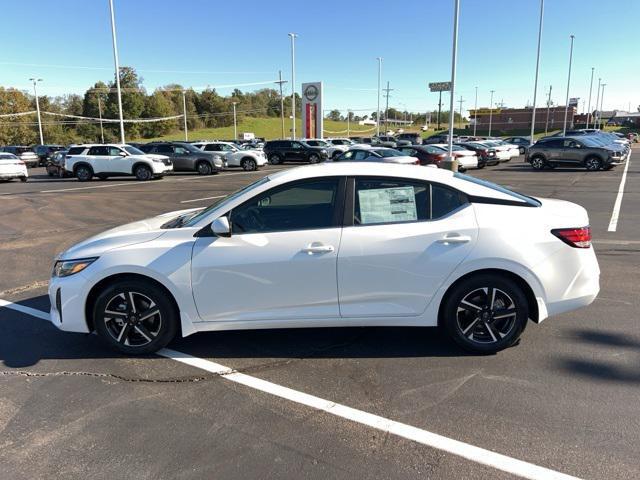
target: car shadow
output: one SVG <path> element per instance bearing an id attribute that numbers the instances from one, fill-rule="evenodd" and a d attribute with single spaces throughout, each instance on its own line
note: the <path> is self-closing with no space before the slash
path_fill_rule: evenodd
<path id="1" fill-rule="evenodd" d="M 571 358 L 565 357 L 557 362 L 557 366 L 573 375 L 577 375 L 599 381 L 612 383 L 613 382 L 621 383 L 640 384 L 640 373 L 635 362 L 631 366 L 627 363 L 622 363 L 626 357 L 620 357 L 621 361 L 603 360 L 599 357 L 594 356 L 589 361 L 582 358 Z M 618 353 L 628 353 L 629 349 L 633 353 L 640 353 L 640 339 L 626 334 L 615 333 L 599 330 L 588 330 L 584 329 L 574 331 L 572 336 L 576 341 L 591 347 L 610 347 Z M 615 359 L 619 356 L 607 355 L 609 359 Z"/>
<path id="2" fill-rule="evenodd" d="M 290 359 L 313 358 L 385 358 L 408 357 L 451 357 L 474 356 L 456 346 L 438 328 L 420 327 L 345 327 L 341 328 L 320 328 L 241 330 L 197 333 L 188 337 L 175 339 L 168 347 L 194 356 L 208 358 L 267 358 Z M 43 360 L 85 360 L 90 359 L 127 358 L 108 347 L 97 335 L 62 332 L 47 320 L 7 308 L 0 308 L 0 361 L 8 368 L 22 368 L 32 366 Z M 48 311 L 49 303 L 46 294 L 24 300 L 20 304 L 42 311 Z M 157 358 L 154 354 L 141 358 Z"/>

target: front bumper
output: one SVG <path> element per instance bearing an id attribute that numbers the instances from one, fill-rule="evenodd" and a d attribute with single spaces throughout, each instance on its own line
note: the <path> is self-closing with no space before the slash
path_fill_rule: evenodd
<path id="1" fill-rule="evenodd" d="M 81 272 L 64 278 L 52 277 L 49 284 L 48 293 L 51 305 L 50 314 L 51 322 L 58 328 L 62 330 L 71 332 L 88 333 L 90 332 L 85 316 L 85 303 L 88 292 L 86 288 L 87 283 L 87 279 Z"/>
<path id="2" fill-rule="evenodd" d="M 163 163 L 157 162 L 153 162 L 153 167 L 152 165 L 154 175 L 161 175 L 172 172 L 173 170 L 173 164 L 167 165 Z"/>

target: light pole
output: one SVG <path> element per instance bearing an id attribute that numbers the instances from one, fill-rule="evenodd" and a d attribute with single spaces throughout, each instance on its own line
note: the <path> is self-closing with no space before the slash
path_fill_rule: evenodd
<path id="1" fill-rule="evenodd" d="M 39 105 L 39 101 L 37 91 L 37 82 L 41 82 L 43 80 L 40 78 L 31 78 L 28 80 L 32 81 L 33 85 L 36 105 L 38 121 L 39 132 L 40 144 L 44 144 L 41 117 Z"/>
<path id="2" fill-rule="evenodd" d="M 549 86 L 549 91 L 547 103 L 547 112 L 545 126 L 545 135 L 547 134 L 548 130 L 549 117 L 550 111 L 551 101 L 552 85 Z M 555 116 L 555 111 L 554 113 L 554 118 Z"/>
<path id="3" fill-rule="evenodd" d="M 599 123 L 600 127 L 598 128 L 602 129 L 602 119 L 603 105 L 604 89 L 606 85 L 606 83 L 603 83 L 600 97 L 600 110 Z"/>
<path id="4" fill-rule="evenodd" d="M 458 101 L 460 105 L 460 109 L 459 113 L 460 117 L 460 127 L 459 127 L 462 131 L 462 104 L 464 101 L 462 96 L 461 95 L 459 100 L 460 101 Z"/>
<path id="5" fill-rule="evenodd" d="M 594 74 L 594 67 L 592 67 L 591 70 L 591 76 L 589 93 L 586 120 L 586 126 L 587 130 L 589 128 L 591 113 L 591 102 L 592 90 Z"/>
<path id="6" fill-rule="evenodd" d="M 294 33 L 289 33 L 288 35 L 291 40 L 291 57 L 292 79 L 292 139 L 296 139 L 296 110 L 295 93 L 296 89 L 295 70 L 295 39 L 298 35 Z"/>
<path id="7" fill-rule="evenodd" d="M 110 13 L 112 32 L 112 39 L 115 70 L 116 85 L 119 111 L 120 129 L 120 140 L 123 145 L 125 142 L 125 133 L 124 128 L 122 104 L 120 80 L 119 69 L 119 65 L 117 44 L 115 20 L 113 5 L 113 0 L 109 0 Z"/>
<path id="8" fill-rule="evenodd" d="M 282 80 L 282 73 L 280 69 L 279 72 L 279 81 L 275 83 L 279 83 L 280 95 L 280 102 L 281 124 L 281 138 L 285 139 L 285 134 L 284 113 L 284 106 L 283 87 L 282 89 L 283 84 L 288 82 Z"/>
<path id="9" fill-rule="evenodd" d="M 377 132 L 377 136 L 381 135 L 380 134 L 380 107 L 381 85 L 382 65 L 383 57 L 377 57 L 378 63 L 378 77 L 377 100 L 377 114 L 376 118 Z"/>
<path id="10" fill-rule="evenodd" d="M 490 138 L 491 134 L 492 124 L 493 96 L 495 91 L 493 90 L 490 91 L 491 96 L 490 97 L 490 107 L 489 126 L 488 135 Z"/>
<path id="11" fill-rule="evenodd" d="M 186 95 L 185 90 L 182 90 L 183 108 L 183 121 L 184 125 L 185 141 L 188 141 L 188 131 L 187 122 L 186 101 Z"/>
<path id="12" fill-rule="evenodd" d="M 476 85 L 475 90 L 475 95 L 474 114 L 474 126 L 473 133 L 474 137 L 476 136 L 477 120 L 477 100 L 478 92 L 478 88 Z"/>
<path id="13" fill-rule="evenodd" d="M 102 117 L 102 112 L 101 99 L 99 91 L 98 92 L 97 97 L 98 101 L 99 119 L 100 123 L 101 139 L 102 144 L 104 144 L 104 135 Z"/>
<path id="14" fill-rule="evenodd" d="M 233 102 L 233 110 L 234 128 L 234 140 L 236 140 L 238 138 L 237 133 L 237 125 L 236 106 L 237 102 Z"/>
<path id="15" fill-rule="evenodd" d="M 563 136 L 567 135 L 566 134 L 567 121 L 569 104 L 569 94 L 571 75 L 572 60 L 572 56 L 574 40 L 575 36 L 574 35 L 570 35 L 571 42 L 570 51 L 569 64 L 568 75 L 566 95 L 565 110 L 563 126 Z"/>
<path id="16" fill-rule="evenodd" d="M 598 81 L 598 86 L 597 95 L 596 99 L 595 106 L 596 113 L 594 117 L 594 121 L 593 125 L 597 130 L 598 126 L 598 122 L 599 102 L 600 94 L 601 82 L 601 78 L 599 78 Z"/>
<path id="17" fill-rule="evenodd" d="M 459 7 L 459 0 L 454 0 L 453 46 L 452 50 L 451 73 L 450 109 L 449 127 L 447 165 L 454 172 L 458 170 L 458 162 L 453 156 L 453 143 L 454 121 L 454 101 L 455 93 L 456 75 L 457 53 L 458 27 Z"/>
<path id="18" fill-rule="evenodd" d="M 351 136 L 350 135 L 350 111 L 351 110 L 347 109 L 347 137 Z"/>
<path id="19" fill-rule="evenodd" d="M 537 52 L 535 73 L 534 88 L 533 100 L 532 115 L 531 127 L 530 140 L 530 145 L 533 145 L 534 141 L 535 118 L 536 114 L 537 87 L 538 83 L 539 67 L 540 58 L 541 38 L 543 24 L 544 4 L 544 0 L 541 0 L 540 5 L 540 13 L 539 26 L 538 37 Z"/>

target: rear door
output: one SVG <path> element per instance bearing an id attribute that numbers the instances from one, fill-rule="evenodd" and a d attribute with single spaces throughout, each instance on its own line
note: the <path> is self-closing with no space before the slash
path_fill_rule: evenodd
<path id="1" fill-rule="evenodd" d="M 338 260 L 338 291 L 341 317 L 418 316 L 424 312 L 438 288 L 471 251 L 477 239 L 478 230 L 473 210 L 463 194 L 446 186 L 410 179 L 375 177 L 358 177 L 349 181 L 347 193 L 345 220 Z"/>

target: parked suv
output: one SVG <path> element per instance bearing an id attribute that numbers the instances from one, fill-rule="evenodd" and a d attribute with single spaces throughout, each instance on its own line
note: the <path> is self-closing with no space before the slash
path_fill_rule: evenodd
<path id="1" fill-rule="evenodd" d="M 150 180 L 155 177 L 161 177 L 174 169 L 169 157 L 149 156 L 142 151 L 129 145 L 111 144 L 104 145 L 100 144 L 90 145 L 71 146 L 64 159 L 65 170 L 72 173 L 79 181 L 89 181 L 95 176 L 103 180 L 111 176 L 133 175 L 138 180 L 143 181 Z"/>
<path id="2" fill-rule="evenodd" d="M 141 147 L 141 150 L 146 153 L 165 155 L 172 159 L 174 171 L 189 171 L 196 172 L 202 175 L 207 175 L 217 173 L 225 167 L 224 155 L 223 152 L 204 152 L 190 143 L 182 142 L 151 142 Z"/>
<path id="3" fill-rule="evenodd" d="M 535 170 L 541 170 L 546 167 L 553 168 L 558 166 L 569 167 L 583 167 L 591 171 L 602 169 L 608 170 L 624 162 L 624 151 L 602 144 L 586 135 L 578 138 L 570 137 L 550 137 L 539 141 L 530 147 L 525 158 Z"/>
<path id="4" fill-rule="evenodd" d="M 34 151 L 30 147 L 26 146 L 7 146 L 0 148 L 0 151 L 14 154 L 16 156 L 25 163 L 26 167 L 34 167 L 38 166 L 39 161 L 37 156 Z"/>
<path id="5" fill-rule="evenodd" d="M 208 142 L 194 142 L 193 145 L 205 152 L 215 152 L 223 156 L 225 161 L 225 167 L 240 167 L 246 171 L 254 171 L 267 164 L 266 157 L 262 151 L 248 148 L 244 149 L 238 148 L 235 144 L 226 142 Z"/>
<path id="6" fill-rule="evenodd" d="M 395 138 L 399 141 L 408 141 L 413 145 L 419 145 L 423 144 L 421 135 L 418 133 L 403 133 L 396 135 L 396 137 Z"/>
<path id="7" fill-rule="evenodd" d="M 309 145 L 302 141 L 283 140 L 267 141 L 264 147 L 264 151 L 270 163 L 276 165 L 286 161 L 316 163 L 324 161 L 328 158 L 328 153 L 326 149 L 321 147 L 314 147 Z"/>
<path id="8" fill-rule="evenodd" d="M 52 157 L 55 152 L 60 151 L 65 149 L 62 145 L 37 145 L 32 148 L 39 159 L 39 165 L 43 166 L 46 165 L 48 160 Z"/>

